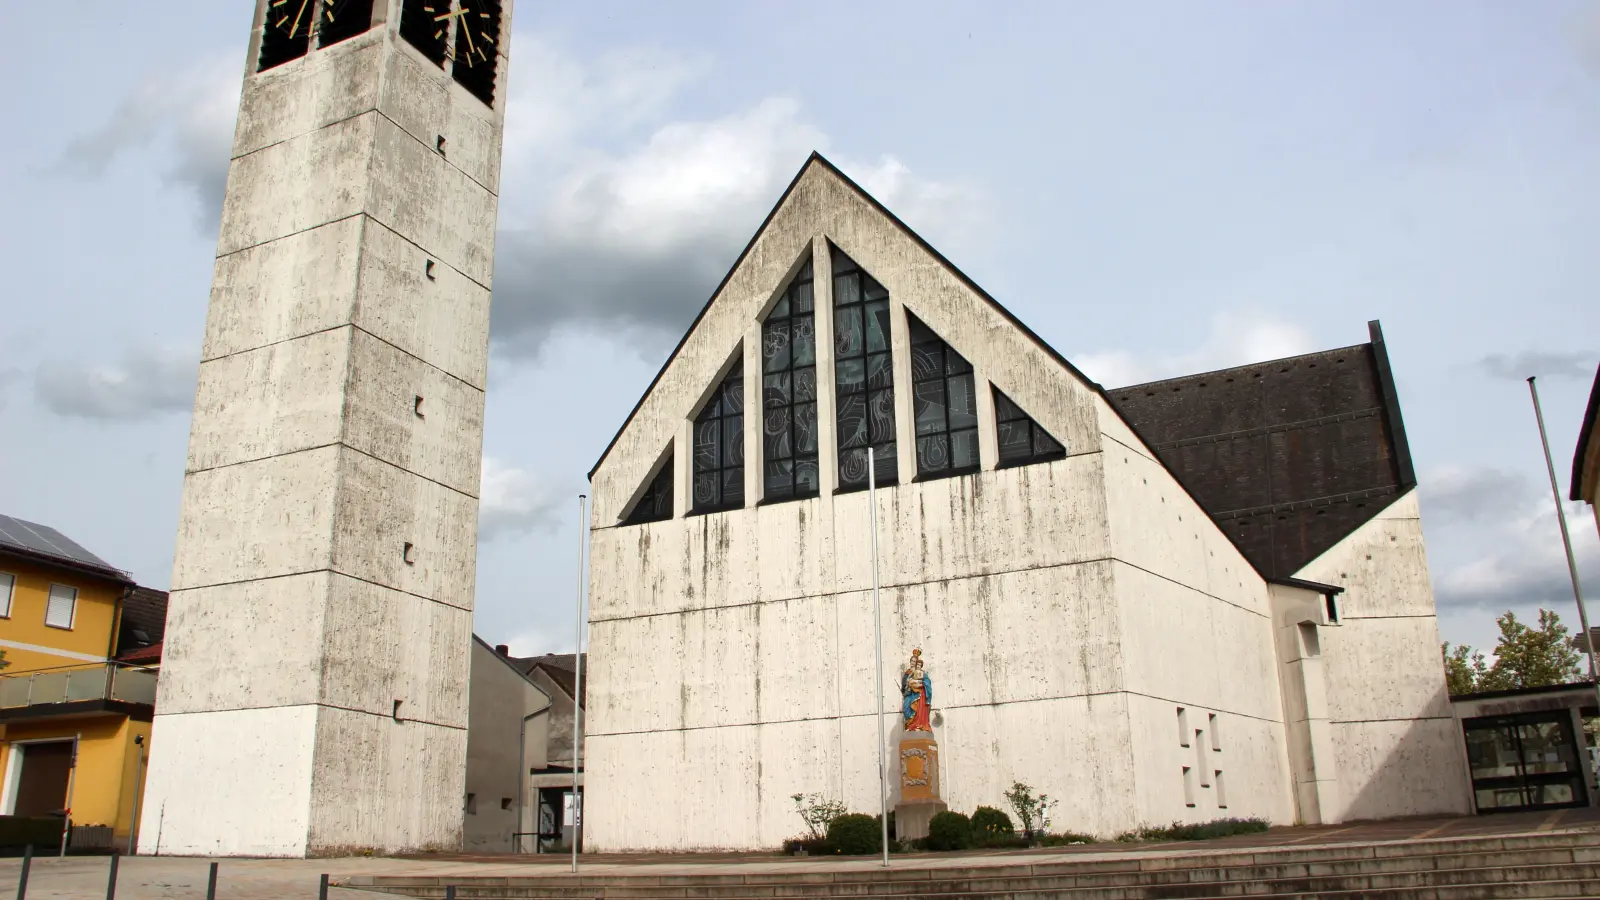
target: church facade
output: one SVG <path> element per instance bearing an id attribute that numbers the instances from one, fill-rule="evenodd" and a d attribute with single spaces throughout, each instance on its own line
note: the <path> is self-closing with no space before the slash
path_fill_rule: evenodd
<path id="1" fill-rule="evenodd" d="M 1051 796 L 1053 827 L 1109 835 L 1143 824 L 1258 816 L 1281 824 L 1471 811 L 1462 743 L 1448 707 L 1413 475 L 1380 332 L 1367 345 L 1109 392 L 1092 382 L 826 160 L 811 157 L 681 342 L 592 472 L 591 592 L 585 848 L 594 851 L 771 848 L 803 829 L 791 796 L 816 793 L 876 812 L 879 739 L 893 752 L 900 732 L 877 733 L 866 458 L 875 451 L 887 710 L 896 723 L 898 668 L 919 647 L 932 680 L 943 798 L 958 812 L 1003 802 L 1013 780 Z"/>

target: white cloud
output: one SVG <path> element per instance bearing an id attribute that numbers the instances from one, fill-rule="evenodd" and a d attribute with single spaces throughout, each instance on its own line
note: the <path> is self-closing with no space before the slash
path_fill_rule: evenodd
<path id="1" fill-rule="evenodd" d="M 132 420 L 155 414 L 191 410 L 194 398 L 198 366 L 196 353 L 191 349 L 175 346 L 133 348 L 117 363 L 95 363 L 78 360 L 56 360 L 41 364 L 35 372 L 35 395 L 44 406 L 59 415 L 108 420 Z"/>
<path id="2" fill-rule="evenodd" d="M 1177 354 L 1137 354 L 1126 349 L 1078 354 L 1069 358 L 1088 376 L 1108 388 L 1128 386 L 1139 383 L 1309 353 L 1318 349 L 1309 332 L 1299 326 L 1282 321 L 1271 315 L 1253 311 L 1224 311 L 1213 316 L 1209 334 L 1202 343 L 1185 352 Z"/>
<path id="3" fill-rule="evenodd" d="M 557 499 L 547 485 L 534 474 L 485 455 L 483 459 L 480 493 L 479 522 L 479 542 L 493 541 L 498 538 L 535 530 L 554 529 L 557 525 Z"/>
<path id="4" fill-rule="evenodd" d="M 1514 355 L 1494 354 L 1483 357 L 1479 362 L 1479 367 L 1492 376 L 1508 380 L 1521 381 L 1531 376 L 1547 378 L 1571 378 L 1586 381 L 1595 376 L 1595 365 L 1598 354 L 1590 352 L 1556 352 L 1526 351 Z"/>

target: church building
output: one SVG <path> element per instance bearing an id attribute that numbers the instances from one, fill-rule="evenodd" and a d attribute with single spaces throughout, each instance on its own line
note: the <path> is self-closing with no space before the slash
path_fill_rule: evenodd
<path id="1" fill-rule="evenodd" d="M 943 798 L 957 812 L 1005 804 L 1003 792 L 1018 780 L 1051 797 L 1051 827 L 1108 836 L 1144 824 L 1258 816 L 1283 825 L 1472 811 L 1465 757 L 1448 702 L 1412 466 L 1381 330 L 1372 322 L 1366 344 L 1110 391 L 1090 380 L 832 164 L 813 154 L 708 302 L 592 471 L 591 598 L 584 838 L 586 851 L 768 849 L 803 831 L 792 795 L 816 793 L 876 813 L 880 739 L 892 750 L 900 736 L 898 673 L 916 648 L 927 663 Z M 877 731 L 867 450 L 875 460 L 885 697 L 893 732 Z"/>

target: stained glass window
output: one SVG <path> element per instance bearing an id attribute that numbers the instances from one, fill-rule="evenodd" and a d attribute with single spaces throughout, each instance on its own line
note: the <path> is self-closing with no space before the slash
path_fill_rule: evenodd
<path id="1" fill-rule="evenodd" d="M 764 499 L 768 501 L 814 496 L 820 491 L 818 448 L 815 327 L 812 264 L 808 260 L 772 309 L 763 325 L 762 356 Z"/>
<path id="2" fill-rule="evenodd" d="M 673 514 L 673 478 L 674 462 L 673 455 L 669 452 L 663 464 L 623 523 L 627 526 L 671 519 Z"/>
<path id="3" fill-rule="evenodd" d="M 740 360 L 716 387 L 694 423 L 693 489 L 692 508 L 696 513 L 743 507 L 744 502 L 743 367 L 741 350 Z"/>
<path id="4" fill-rule="evenodd" d="M 867 487 L 867 449 L 872 447 L 876 460 L 876 479 L 879 484 L 891 484 L 897 481 L 895 417 L 889 300 L 888 291 L 839 249 L 830 245 L 833 270 L 836 400 L 838 407 L 839 484 L 841 490 Z"/>
<path id="5" fill-rule="evenodd" d="M 1065 448 L 996 387 L 993 392 L 996 416 L 999 466 L 1006 467 L 1063 458 L 1066 454 Z"/>
<path id="6" fill-rule="evenodd" d="M 918 477 L 958 474 L 979 469 L 978 436 L 974 373 L 971 365 L 917 318 L 907 314 L 910 334 Z"/>

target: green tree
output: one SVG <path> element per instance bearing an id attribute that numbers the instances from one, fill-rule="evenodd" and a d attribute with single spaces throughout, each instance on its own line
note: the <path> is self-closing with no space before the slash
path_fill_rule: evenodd
<path id="1" fill-rule="evenodd" d="M 1441 650 L 1449 691 L 1452 696 L 1481 691 L 1507 690 L 1570 683 L 1581 680 L 1583 676 L 1579 664 L 1582 655 L 1568 641 L 1568 630 L 1554 611 L 1540 609 L 1537 629 L 1519 621 L 1513 612 L 1508 611 L 1496 619 L 1500 632 L 1493 665 L 1487 665 L 1482 653 L 1467 645 L 1442 644 Z"/>

